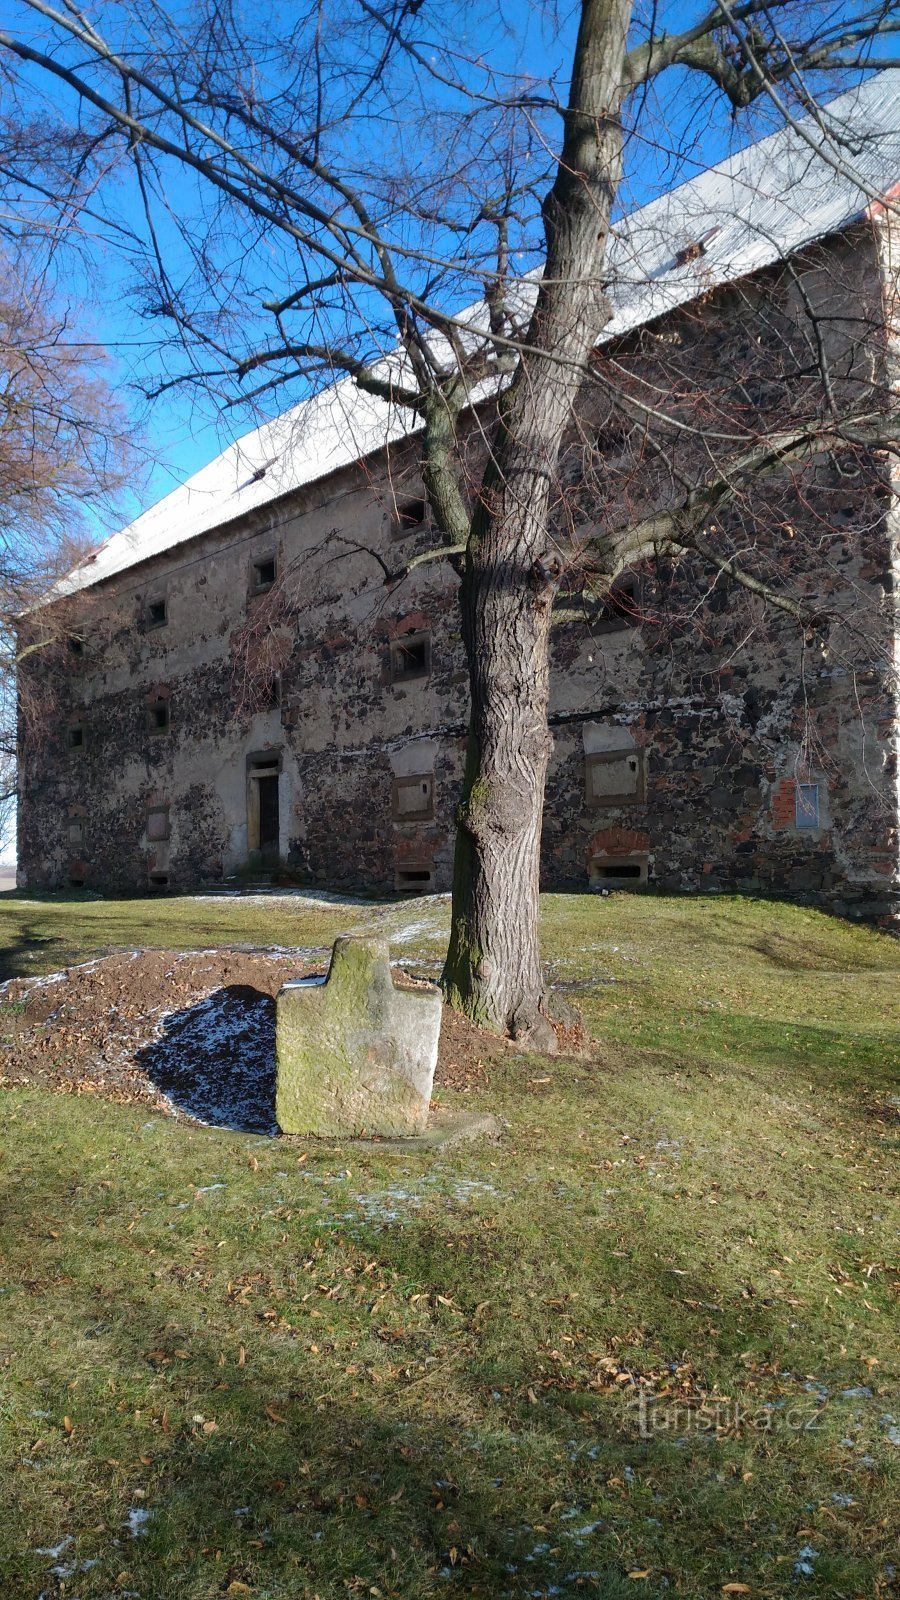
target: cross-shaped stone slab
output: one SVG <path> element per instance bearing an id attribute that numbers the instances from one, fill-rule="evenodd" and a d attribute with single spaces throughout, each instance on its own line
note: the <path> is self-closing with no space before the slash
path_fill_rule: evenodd
<path id="1" fill-rule="evenodd" d="M 441 1017 L 441 995 L 436 988 L 402 988 L 394 986 L 386 939 L 346 936 L 335 941 L 327 979 L 296 980 L 283 986 L 276 1001 L 276 1120 L 284 1133 L 345 1137 L 368 1135 L 399 1137 L 421 1134 L 426 1127 L 436 1061 Z"/>

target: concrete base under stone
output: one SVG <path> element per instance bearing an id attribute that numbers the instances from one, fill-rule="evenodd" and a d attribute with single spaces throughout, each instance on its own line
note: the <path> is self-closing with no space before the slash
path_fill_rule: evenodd
<path id="1" fill-rule="evenodd" d="M 394 1152 L 405 1154 L 411 1151 L 441 1151 L 480 1138 L 496 1140 L 502 1135 L 502 1124 L 499 1118 L 488 1113 L 433 1108 L 430 1114 L 426 1131 L 418 1136 L 387 1140 L 371 1139 L 358 1141 L 360 1147 L 377 1152 Z"/>
<path id="2" fill-rule="evenodd" d="M 502 1136 L 504 1126 L 501 1119 L 489 1113 L 432 1107 L 426 1129 L 422 1134 L 396 1137 L 391 1136 L 354 1138 L 354 1146 L 358 1151 L 402 1156 L 418 1152 L 442 1152 L 477 1139 L 496 1141 Z"/>

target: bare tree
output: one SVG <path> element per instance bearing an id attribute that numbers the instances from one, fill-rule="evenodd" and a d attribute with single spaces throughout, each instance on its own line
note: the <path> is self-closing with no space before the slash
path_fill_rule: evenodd
<path id="1" fill-rule="evenodd" d="M 0 264 L 0 837 L 5 843 L 13 817 L 16 776 L 16 726 L 17 666 L 36 649 L 78 648 L 86 606 L 63 602 L 37 613 L 34 607 L 89 549 L 93 534 L 91 511 L 109 508 L 126 471 L 125 442 L 129 434 L 124 411 L 110 389 L 105 352 L 79 338 L 73 313 L 53 306 L 50 286 L 33 251 L 20 246 Z M 21 687 L 20 708 L 25 726 L 33 732 L 49 715 L 50 677 L 39 686 L 31 677 Z"/>
<path id="2" fill-rule="evenodd" d="M 12 146 L 5 166 L 40 215 L 83 206 L 120 228 L 103 183 L 128 163 L 141 212 L 142 310 L 171 328 L 167 385 L 202 379 L 227 405 L 344 375 L 421 427 L 425 487 L 442 543 L 431 558 L 454 560 L 461 573 L 461 623 L 471 682 L 471 732 L 458 832 L 446 994 L 472 1017 L 540 1045 L 551 1045 L 538 944 L 538 859 L 548 755 L 549 634 L 560 597 L 587 587 L 603 598 L 625 568 L 648 559 L 733 582 L 813 635 L 823 615 L 796 584 L 797 562 L 774 559 L 771 541 L 737 537 L 771 482 L 779 486 L 766 524 L 783 532 L 798 470 L 894 444 L 894 422 L 883 400 L 850 369 L 836 377 L 817 346 L 814 308 L 802 336 L 813 347 L 782 405 L 749 417 L 724 393 L 713 425 L 710 396 L 594 351 L 610 311 L 604 276 L 608 240 L 631 151 L 639 140 L 660 142 L 677 161 L 690 105 L 787 120 L 832 168 L 874 198 L 852 145 L 819 109 L 833 86 L 878 65 L 900 23 L 893 0 L 837 10 L 808 0 L 718 0 L 673 34 L 630 0 L 581 0 L 573 30 L 567 87 L 518 76 L 500 39 L 495 56 L 465 41 L 497 21 L 464 5 L 336 0 L 266 29 L 231 8 L 200 5 L 187 21 L 152 4 L 142 20 L 110 17 L 110 34 L 73 5 L 19 0 L 0 42 L 14 104 L 32 115 L 36 88 L 70 97 L 80 123 L 25 172 Z M 558 494 L 577 446 L 579 397 L 588 389 L 628 433 L 655 491 L 629 500 L 601 450 L 590 461 L 596 525 L 587 537 L 571 513 L 578 493 Z M 474 488 L 465 476 L 473 426 L 481 437 L 483 472 Z"/>

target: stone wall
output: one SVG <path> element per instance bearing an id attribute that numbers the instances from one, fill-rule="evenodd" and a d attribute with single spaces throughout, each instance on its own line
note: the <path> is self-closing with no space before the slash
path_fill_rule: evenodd
<path id="1" fill-rule="evenodd" d="M 415 440 L 410 442 L 132 569 L 79 597 L 51 643 L 24 666 L 19 858 L 22 882 L 35 887 L 81 883 L 112 891 L 189 887 L 280 864 L 300 879 L 324 885 L 410 891 L 451 885 L 454 813 L 465 759 L 466 677 L 456 606 L 457 579 L 445 562 L 420 567 L 397 586 L 383 576 L 435 540 L 413 503 L 422 495 Z M 840 462 L 824 460 L 802 479 L 744 500 L 738 511 L 763 554 L 844 612 L 824 654 L 789 619 L 772 613 L 695 562 L 642 564 L 624 611 L 570 591 L 561 597 L 553 648 L 551 723 L 554 739 L 545 816 L 543 874 L 547 888 L 656 884 L 666 889 L 737 889 L 800 896 L 852 914 L 888 915 L 896 872 L 896 692 L 886 671 L 895 511 L 884 463 L 872 459 L 846 483 Z M 762 405 L 784 359 L 797 285 L 773 271 L 634 335 L 611 354 L 634 385 L 686 372 L 708 399 L 741 361 L 751 404 Z M 607 513 L 636 515 L 664 501 L 672 486 L 603 410 L 602 396 L 585 394 L 561 468 L 565 514 L 588 538 L 600 493 L 584 466 L 584 439 L 601 440 Z M 806 270 L 806 289 L 835 328 L 832 351 L 846 382 L 863 381 L 871 350 L 849 348 L 845 303 L 868 307 L 882 291 L 885 271 L 870 229 L 824 246 Z M 746 330 L 763 312 L 768 342 Z M 277 581 L 269 587 L 258 579 L 274 557 Z"/>

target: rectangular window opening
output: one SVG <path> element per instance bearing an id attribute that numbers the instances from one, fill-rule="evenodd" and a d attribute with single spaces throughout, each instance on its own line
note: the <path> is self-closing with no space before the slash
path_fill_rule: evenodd
<path id="1" fill-rule="evenodd" d="M 390 649 L 391 681 L 396 682 L 429 675 L 431 668 L 431 633 L 407 634 L 392 641 Z"/>
<path id="2" fill-rule="evenodd" d="M 271 554 L 252 561 L 251 566 L 251 592 L 260 593 L 272 587 L 276 580 L 277 568 L 275 555 Z"/>
<path id="3" fill-rule="evenodd" d="M 169 806 L 156 806 L 148 808 L 146 824 L 147 841 L 158 842 L 169 840 L 170 835 Z"/>
<path id="4" fill-rule="evenodd" d="M 281 705 L 281 679 L 280 674 L 274 674 L 262 685 L 261 700 L 261 709 L 278 709 Z"/>
<path id="5" fill-rule="evenodd" d="M 158 890 L 168 888 L 170 880 L 168 872 L 163 872 L 151 871 L 148 875 L 148 880 L 150 887 Z"/>
<path id="6" fill-rule="evenodd" d="M 153 734 L 162 734 L 170 730 L 170 705 L 168 699 L 161 698 L 147 705 L 147 718 L 149 731 Z"/>
<path id="7" fill-rule="evenodd" d="M 85 880 L 83 876 L 79 875 L 70 874 L 69 879 L 69 886 L 74 889 L 83 889 L 85 886 Z"/>
<path id="8" fill-rule="evenodd" d="M 640 803 L 645 800 L 645 766 L 642 752 L 634 749 L 590 754 L 586 759 L 586 802 L 589 807 L 621 806 Z"/>
<path id="9" fill-rule="evenodd" d="M 595 625 L 604 631 L 609 632 L 636 626 L 641 621 L 637 580 L 631 575 L 616 580 L 611 586 L 604 599 Z"/>
<path id="10" fill-rule="evenodd" d="M 432 867 L 424 865 L 419 867 L 397 868 L 395 874 L 395 889 L 398 894 L 422 894 L 427 892 L 433 887 L 434 871 Z"/>
<path id="11" fill-rule="evenodd" d="M 413 497 L 395 502 L 395 513 L 392 524 L 394 537 L 401 538 L 409 536 L 420 530 L 426 525 L 428 512 L 427 502 L 424 497 Z"/>
<path id="12" fill-rule="evenodd" d="M 630 857 L 597 857 L 589 862 L 589 881 L 592 887 L 633 887 L 647 884 L 648 878 L 648 856 L 632 856 Z"/>
<path id="13" fill-rule="evenodd" d="M 413 776 L 395 778 L 393 785 L 392 808 L 393 821 L 400 823 L 430 820 L 434 813 L 434 781 L 433 774 L 422 774 Z"/>
<path id="14" fill-rule="evenodd" d="M 83 658 L 85 651 L 85 642 L 83 638 L 71 634 L 68 639 L 68 648 L 73 657 L 78 658 Z"/>
<path id="15" fill-rule="evenodd" d="M 83 723 L 79 722 L 70 725 L 68 731 L 68 748 L 73 751 L 80 751 L 84 749 L 85 745 L 85 727 Z"/>
<path id="16" fill-rule="evenodd" d="M 605 456 L 617 455 L 621 454 L 629 438 L 629 427 L 624 419 L 612 413 L 606 421 L 596 432 L 594 444 L 594 449 L 599 453 Z"/>
<path id="17" fill-rule="evenodd" d="M 70 847 L 74 850 L 80 850 L 84 843 L 84 823 L 79 819 L 73 819 L 68 822 L 67 831 L 68 840 Z"/>
<path id="18" fill-rule="evenodd" d="M 818 829 L 820 825 L 820 800 L 818 783 L 798 783 L 795 787 L 795 821 L 798 829 Z"/>
<path id="19" fill-rule="evenodd" d="M 165 598 L 158 598 L 149 602 L 146 609 L 147 623 L 148 627 L 155 628 L 166 625 L 168 619 L 167 614 L 167 602 Z"/>

